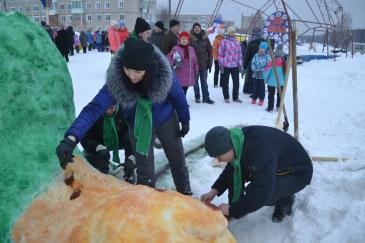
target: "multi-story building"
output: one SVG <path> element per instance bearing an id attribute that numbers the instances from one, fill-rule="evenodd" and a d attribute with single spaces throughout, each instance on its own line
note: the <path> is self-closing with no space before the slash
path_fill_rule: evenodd
<path id="1" fill-rule="evenodd" d="M 181 29 L 184 31 L 189 31 L 191 30 L 194 23 L 198 23 L 201 25 L 202 29 L 207 29 L 209 24 L 210 18 L 211 20 L 212 15 L 208 15 L 190 14 L 180 14 L 178 18 L 181 24 Z M 235 22 L 233 21 L 227 21 L 223 20 L 224 27 L 225 26 L 235 26 Z"/>
<path id="2" fill-rule="evenodd" d="M 133 29 L 135 21 L 137 17 L 142 17 L 151 23 L 155 22 L 157 4 L 157 0 L 53 0 L 49 9 L 49 25 L 54 26 L 60 25 L 67 26 L 73 26 L 77 30 L 85 29 L 100 30 L 106 30 L 109 26 L 111 20 L 124 20 L 129 30 Z M 26 15 L 36 22 L 45 21 L 46 19 L 46 12 L 42 5 L 40 0 L 6 0 L 6 12 L 13 12 L 17 11 Z M 4 3 L 2 0 L 0 4 L 0 9 L 5 10 Z"/>

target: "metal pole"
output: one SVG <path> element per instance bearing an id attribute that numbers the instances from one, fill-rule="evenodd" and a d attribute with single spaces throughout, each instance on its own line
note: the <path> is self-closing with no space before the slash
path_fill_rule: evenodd
<path id="1" fill-rule="evenodd" d="M 169 20 L 171 20 L 171 0 L 169 0 Z"/>
<path id="2" fill-rule="evenodd" d="M 5 14 L 7 11 L 6 0 L 3 0 L 3 7 Z"/>
<path id="3" fill-rule="evenodd" d="M 297 89 L 298 91 L 297 84 L 297 72 L 296 53 L 296 24 L 294 20 L 293 23 L 291 38 L 291 46 L 292 50 L 291 54 L 292 58 L 292 77 L 293 85 L 292 83 L 293 89 L 293 98 L 294 118 L 294 137 L 298 140 L 299 140 L 299 136 L 298 117 L 298 96 Z"/>

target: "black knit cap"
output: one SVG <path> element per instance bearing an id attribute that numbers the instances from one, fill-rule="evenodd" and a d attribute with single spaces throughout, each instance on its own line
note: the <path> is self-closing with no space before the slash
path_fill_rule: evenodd
<path id="1" fill-rule="evenodd" d="M 195 26 L 199 26 L 201 29 L 201 25 L 198 23 L 194 23 L 193 26 L 193 30 Z"/>
<path id="2" fill-rule="evenodd" d="M 153 60 L 153 55 L 154 47 L 149 43 L 142 40 L 131 37 L 127 39 L 124 43 L 124 50 L 122 54 L 122 59 L 124 63 L 124 67 L 129 68 L 135 70 L 147 70 L 152 66 Z"/>
<path id="3" fill-rule="evenodd" d="M 151 27 L 149 23 L 147 22 L 142 18 L 138 17 L 136 20 L 136 22 L 134 28 L 135 33 L 138 35 L 138 34 L 151 29 Z"/>
<path id="4" fill-rule="evenodd" d="M 175 26 L 178 25 L 180 25 L 180 22 L 178 20 L 172 19 L 171 19 L 169 23 L 169 25 L 170 29 Z"/>
<path id="5" fill-rule="evenodd" d="M 158 21 L 155 23 L 155 27 L 156 26 L 161 29 L 164 30 L 165 28 L 164 27 L 164 23 L 162 21 Z"/>
<path id="6" fill-rule="evenodd" d="M 217 126 L 208 131 L 208 132 L 205 137 L 205 149 L 210 157 L 217 157 L 224 154 L 233 148 L 231 140 L 230 133 L 228 129 L 222 126 Z"/>

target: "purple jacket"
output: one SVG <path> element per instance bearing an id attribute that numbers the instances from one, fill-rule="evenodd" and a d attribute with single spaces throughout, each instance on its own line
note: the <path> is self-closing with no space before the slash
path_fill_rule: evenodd
<path id="1" fill-rule="evenodd" d="M 230 68 L 237 67 L 242 67 L 242 51 L 239 42 L 234 38 L 236 37 L 227 37 L 226 39 L 222 40 L 222 41 L 218 50 L 218 60 L 219 66 L 224 67 Z"/>
<path id="2" fill-rule="evenodd" d="M 175 52 L 178 52 L 179 54 L 182 58 L 182 62 L 181 66 L 176 68 L 175 72 L 176 72 L 177 79 L 179 80 L 181 86 L 184 87 L 194 86 L 199 68 L 198 66 L 197 59 L 194 48 L 191 46 L 187 47 L 189 48 L 189 59 L 184 59 L 184 49 L 178 45 L 175 45 L 167 56 L 168 59 L 171 65 L 173 64 L 173 56 Z"/>

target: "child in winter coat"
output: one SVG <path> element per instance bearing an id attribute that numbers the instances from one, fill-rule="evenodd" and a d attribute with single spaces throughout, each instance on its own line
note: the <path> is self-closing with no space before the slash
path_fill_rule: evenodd
<path id="1" fill-rule="evenodd" d="M 74 37 L 74 45 L 77 53 L 79 53 L 80 49 L 80 40 L 78 36 L 78 35 L 75 34 Z"/>
<path id="2" fill-rule="evenodd" d="M 217 88 L 218 88 L 218 75 L 220 76 L 219 81 L 219 86 L 222 87 L 222 73 L 220 73 L 218 59 L 218 50 L 222 41 L 224 40 L 224 29 L 220 28 L 218 28 L 217 31 L 217 35 L 214 40 L 213 42 L 212 49 L 213 47 L 212 51 L 214 63 L 214 69 L 215 67 L 214 76 L 214 87 Z"/>
<path id="3" fill-rule="evenodd" d="M 273 65 L 273 61 L 270 61 L 266 67 L 264 71 L 264 79 L 268 87 L 268 106 L 265 111 L 272 112 L 274 105 L 274 100 L 275 90 L 277 86 L 277 82 L 274 70 L 272 66 Z M 284 53 L 282 49 L 283 48 L 278 47 L 275 51 L 274 55 L 275 57 L 275 61 L 274 61 L 279 81 L 281 91 L 283 89 L 285 73 L 286 69 L 286 63 L 284 57 Z M 279 90 L 277 91 L 277 95 L 276 108 L 278 109 L 280 105 L 280 99 Z"/>
<path id="4" fill-rule="evenodd" d="M 199 69 L 197 59 L 194 48 L 189 45 L 189 40 L 190 36 L 188 32 L 181 32 L 178 38 L 178 45 L 174 46 L 170 52 L 167 57 L 171 65 L 175 66 L 176 75 L 186 96 L 187 91 L 190 86 L 194 86 Z M 181 63 L 176 63 L 176 58 L 174 61 L 174 56 L 176 57 L 178 54 L 181 58 Z"/>
<path id="5" fill-rule="evenodd" d="M 254 57 L 252 61 L 251 66 L 253 74 L 252 73 L 253 83 L 253 91 L 251 104 L 256 104 L 256 99 L 259 98 L 259 106 L 262 106 L 264 102 L 265 94 L 265 86 L 263 74 L 265 68 L 268 64 L 270 60 L 270 56 L 266 53 L 268 48 L 268 43 L 264 41 L 260 43 L 258 52 Z"/>

